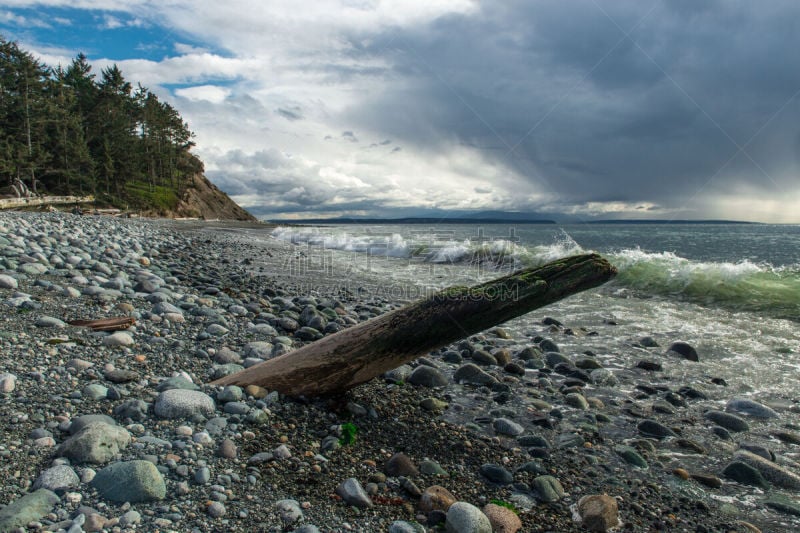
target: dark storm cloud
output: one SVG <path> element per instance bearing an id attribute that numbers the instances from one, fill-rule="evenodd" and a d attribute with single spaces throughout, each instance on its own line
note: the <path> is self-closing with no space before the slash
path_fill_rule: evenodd
<path id="1" fill-rule="evenodd" d="M 479 14 L 444 16 L 432 24 L 408 30 L 389 32 L 351 53 L 387 58 L 393 66 L 391 76 L 402 81 L 383 92 L 363 95 L 361 102 L 347 111 L 347 119 L 356 127 L 378 131 L 423 153 L 441 151 L 453 144 L 473 146 L 556 196 L 563 205 L 592 201 L 650 202 L 675 207 L 701 193 L 712 197 L 744 183 L 777 194 L 796 186 L 800 137 L 800 104 L 796 96 L 800 86 L 800 3 L 788 0 L 759 3 L 744 1 L 539 1 L 485 2 Z"/>

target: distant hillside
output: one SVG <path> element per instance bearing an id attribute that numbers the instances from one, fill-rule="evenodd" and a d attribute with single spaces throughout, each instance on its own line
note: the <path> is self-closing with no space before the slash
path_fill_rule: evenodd
<path id="1" fill-rule="evenodd" d="M 423 224 L 433 225 L 460 224 L 507 224 L 511 223 L 520 224 L 555 224 L 556 222 L 552 220 L 534 219 L 479 218 L 465 217 L 417 217 L 395 218 L 361 218 L 340 217 L 336 218 L 317 218 L 284 220 L 276 219 L 269 221 L 275 223 L 306 224 Z"/>
<path id="2" fill-rule="evenodd" d="M 102 70 L 98 80 L 84 54 L 79 54 L 68 67 L 50 67 L 41 63 L 28 52 L 0 36 L 0 194 L 14 195 L 22 191 L 35 195 L 94 195 L 98 207 L 107 206 L 161 216 L 202 216 L 207 218 L 256 220 L 203 177 L 203 164 L 191 151 L 194 135 L 176 110 L 140 84 L 133 88 L 116 65 Z"/>

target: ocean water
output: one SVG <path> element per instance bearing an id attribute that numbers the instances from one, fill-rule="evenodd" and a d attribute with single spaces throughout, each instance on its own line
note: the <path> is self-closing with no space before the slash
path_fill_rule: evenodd
<path id="1" fill-rule="evenodd" d="M 598 332 L 598 336 L 561 336 L 556 340 L 567 354 L 576 355 L 590 348 L 609 368 L 629 368 L 648 353 L 635 345 L 640 336 L 652 336 L 664 348 L 677 339 L 695 345 L 702 359 L 698 365 L 667 365 L 666 380 L 685 383 L 707 383 L 711 377 L 722 377 L 729 386 L 719 394 L 719 403 L 735 395 L 786 404 L 800 404 L 800 225 L 629 224 L 581 225 L 416 225 L 344 225 L 321 227 L 277 227 L 266 237 L 296 244 L 300 263 L 286 267 L 296 269 L 298 277 L 313 279 L 315 270 L 335 276 L 347 290 L 356 287 L 365 295 L 409 301 L 445 286 L 469 284 L 573 254 L 594 251 L 602 254 L 618 268 L 619 275 L 607 285 L 573 296 L 508 323 L 506 327 L 522 339 L 545 332 L 540 319 L 552 315 L 572 329 Z"/>

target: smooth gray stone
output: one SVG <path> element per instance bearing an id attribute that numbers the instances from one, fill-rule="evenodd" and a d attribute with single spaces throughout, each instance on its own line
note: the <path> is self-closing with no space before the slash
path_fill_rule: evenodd
<path id="1" fill-rule="evenodd" d="M 41 328 L 64 328 L 68 325 L 65 322 L 57 318 L 48 316 L 41 316 L 36 320 L 34 325 Z"/>
<path id="2" fill-rule="evenodd" d="M 72 419 L 69 429 L 70 434 L 74 435 L 75 434 L 86 426 L 93 423 L 104 423 L 112 426 L 116 426 L 116 421 L 108 415 L 102 414 L 88 414 L 86 415 L 82 415 Z"/>
<path id="3" fill-rule="evenodd" d="M 447 533 L 492 533 L 492 528 L 488 518 L 480 509 L 466 502 L 459 501 L 452 504 L 447 512 L 446 529 Z"/>
<path id="4" fill-rule="evenodd" d="M 292 524 L 303 519 L 303 514 L 298 501 L 291 499 L 283 499 L 275 503 L 275 507 L 279 514 L 283 523 L 286 524 Z"/>
<path id="5" fill-rule="evenodd" d="M 102 464 L 111 460 L 122 450 L 128 447 L 132 438 L 126 429 L 118 426 L 113 426 L 100 422 L 94 422 L 84 427 L 61 444 L 58 450 L 59 455 L 66 457 L 78 464 L 85 463 Z"/>
<path id="6" fill-rule="evenodd" d="M 160 382 L 156 389 L 158 392 L 162 392 L 173 389 L 194 390 L 200 390 L 200 387 L 182 376 L 175 376 L 166 379 Z"/>
<path id="7" fill-rule="evenodd" d="M 0 510 L 0 531 L 5 532 L 9 532 L 18 528 L 25 528 L 28 523 L 38 521 L 51 511 L 55 505 L 59 503 L 60 499 L 58 495 L 49 490 L 42 488 L 26 495 L 8 504 Z"/>
<path id="8" fill-rule="evenodd" d="M 500 417 L 494 420 L 493 423 L 493 427 L 496 433 L 504 435 L 515 436 L 521 435 L 524 431 L 523 426 L 507 418 Z"/>
<path id="9" fill-rule="evenodd" d="M 425 365 L 416 367 L 409 377 L 408 382 L 412 384 L 432 388 L 446 386 L 448 383 L 447 377 L 439 370 Z"/>
<path id="10" fill-rule="evenodd" d="M 47 469 L 41 473 L 33 483 L 33 489 L 46 489 L 55 492 L 60 492 L 79 485 L 80 480 L 73 468 L 67 465 L 58 465 Z"/>
<path id="11" fill-rule="evenodd" d="M 648 463 L 644 458 L 635 448 L 624 445 L 618 445 L 614 447 L 614 451 L 626 462 L 636 467 L 644 469 L 648 469 Z"/>
<path id="12" fill-rule="evenodd" d="M 540 500 L 548 503 L 557 501 L 564 497 L 565 493 L 561 483 L 555 477 L 548 475 L 536 477 L 533 482 L 533 486 Z"/>
<path id="13" fill-rule="evenodd" d="M 148 461 L 140 460 L 113 463 L 97 473 L 91 484 L 100 494 L 103 498 L 116 502 L 143 502 L 163 499 L 166 495 L 166 487 L 163 477 L 154 464 Z"/>
<path id="14" fill-rule="evenodd" d="M 559 352 L 555 351 L 546 351 L 543 356 L 545 364 L 549 367 L 552 368 L 561 363 L 565 363 L 573 367 L 573 363 L 570 359 Z"/>
<path id="15" fill-rule="evenodd" d="M 760 472 L 767 481 L 784 488 L 794 490 L 800 490 L 800 476 L 790 470 L 746 450 L 738 450 L 734 455 L 733 460 L 742 462 L 751 466 Z"/>
<path id="16" fill-rule="evenodd" d="M 407 381 L 412 372 L 412 368 L 408 365 L 402 365 L 387 372 L 384 374 L 384 378 L 391 381 L 399 382 L 403 382 Z"/>
<path id="17" fill-rule="evenodd" d="M 273 352 L 273 346 L 271 342 L 261 341 L 254 341 L 245 345 L 243 351 L 245 357 L 251 357 L 263 359 L 269 359 Z"/>
<path id="18" fill-rule="evenodd" d="M 513 474 L 501 466 L 494 464 L 485 464 L 480 467 L 480 474 L 487 478 L 490 481 L 502 485 L 507 485 L 513 483 Z"/>
<path id="19" fill-rule="evenodd" d="M 83 396 L 92 400 L 97 400 L 106 399 L 108 392 L 108 388 L 102 385 L 95 383 L 87 385 L 82 392 Z"/>
<path id="20" fill-rule="evenodd" d="M 769 484 L 759 470 L 748 464 L 740 461 L 734 461 L 727 465 L 723 471 L 722 475 L 739 483 L 753 486 L 765 489 L 769 487 Z"/>
<path id="21" fill-rule="evenodd" d="M 695 362 L 699 361 L 699 357 L 694 347 L 684 342 L 679 341 L 671 344 L 668 349 L 666 353 L 672 352 L 678 355 L 687 360 L 693 361 Z"/>
<path id="22" fill-rule="evenodd" d="M 754 418 L 767 419 L 776 418 L 780 415 L 771 408 L 755 401 L 745 398 L 733 398 L 726 403 L 726 411 L 746 415 Z"/>
<path id="23" fill-rule="evenodd" d="M 490 385 L 498 381 L 492 376 L 485 372 L 473 363 L 466 363 L 457 369 L 453 375 L 454 381 L 458 383 L 461 382 L 479 385 Z"/>
<path id="24" fill-rule="evenodd" d="M 418 523 L 414 523 L 398 520 L 389 525 L 388 533 L 426 533 L 425 527 Z"/>
<path id="25" fill-rule="evenodd" d="M 636 425 L 639 432 L 646 436 L 662 439 L 668 437 L 677 437 L 677 434 L 669 428 L 659 423 L 652 420 L 645 420 Z"/>
<path id="26" fill-rule="evenodd" d="M 364 508 L 367 507 L 374 507 L 373 503 L 356 478 L 348 478 L 337 487 L 335 492 L 347 503 L 356 507 Z"/>
<path id="27" fill-rule="evenodd" d="M 314 525 L 312 524 L 305 524 L 294 530 L 292 533 L 320 533 L 319 529 Z"/>
<path id="28" fill-rule="evenodd" d="M 18 283 L 16 279 L 8 275 L 2 274 L 0 277 L 0 289 L 7 289 L 16 290 L 18 287 Z"/>
<path id="29" fill-rule="evenodd" d="M 730 431 L 739 432 L 749 431 L 749 425 L 745 420 L 738 416 L 733 414 L 715 410 L 711 410 L 703 414 L 705 418 L 722 427 Z"/>
<path id="30" fill-rule="evenodd" d="M 215 405 L 213 399 L 205 393 L 199 391 L 180 389 L 171 389 L 160 393 L 156 400 L 154 407 L 154 412 L 158 417 L 168 419 L 189 418 L 195 415 L 201 415 L 205 417 L 211 416 L 215 411 Z"/>
<path id="31" fill-rule="evenodd" d="M 782 513 L 795 516 L 800 516 L 800 503 L 782 494 L 775 493 L 769 495 L 763 502 L 766 506 L 770 507 Z"/>

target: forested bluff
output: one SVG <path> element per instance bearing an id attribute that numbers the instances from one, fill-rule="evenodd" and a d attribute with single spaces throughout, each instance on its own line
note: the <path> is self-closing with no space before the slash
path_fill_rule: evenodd
<path id="1" fill-rule="evenodd" d="M 95 196 L 94 206 L 110 207 L 151 216 L 184 217 L 254 220 L 252 216 L 206 179 L 202 161 L 191 152 L 194 135 L 177 110 L 141 84 L 134 85 L 125 79 L 117 64 L 104 68 L 97 76 L 85 55 L 80 53 L 66 67 L 45 65 L 29 52 L 0 35 L 0 196 L 39 195 Z"/>

